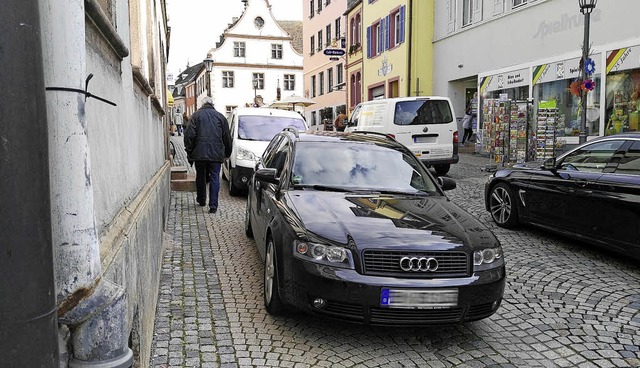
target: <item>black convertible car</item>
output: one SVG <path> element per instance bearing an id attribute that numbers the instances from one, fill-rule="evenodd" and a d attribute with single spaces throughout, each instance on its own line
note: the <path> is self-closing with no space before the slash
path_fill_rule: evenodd
<path id="1" fill-rule="evenodd" d="M 473 321 L 495 314 L 501 302 L 505 285 L 505 263 L 500 244 L 494 235 L 475 218 L 450 201 L 442 190 L 455 188 L 455 182 L 447 178 L 434 179 L 422 163 L 405 147 L 384 134 L 368 132 L 339 133 L 335 132 L 299 132 L 291 128 L 280 133 L 272 140 L 263 155 L 250 182 L 245 222 L 247 236 L 253 236 L 264 262 L 264 303 L 269 314 L 282 314 L 292 307 L 306 311 L 366 324 L 412 326 Z"/>
<path id="2" fill-rule="evenodd" d="M 513 228 L 522 222 L 531 224 L 585 241 L 640 260 L 640 132 L 601 137 L 590 141 L 564 154 L 556 159 L 549 159 L 541 166 L 537 164 L 516 165 L 512 168 L 498 171 L 491 176 L 485 187 L 485 206 L 498 226 Z"/>

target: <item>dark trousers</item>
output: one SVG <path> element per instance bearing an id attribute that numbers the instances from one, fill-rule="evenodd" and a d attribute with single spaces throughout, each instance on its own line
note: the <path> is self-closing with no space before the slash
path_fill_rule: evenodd
<path id="1" fill-rule="evenodd" d="M 196 199 L 199 204 L 204 206 L 206 204 L 207 194 L 207 178 L 208 176 L 209 192 L 209 207 L 216 209 L 218 208 L 218 197 L 220 186 L 220 175 L 221 163 L 216 163 L 208 161 L 195 161 L 196 177 L 196 186 L 197 194 Z"/>
<path id="2" fill-rule="evenodd" d="M 472 137 L 473 133 L 473 129 L 471 128 L 466 128 L 465 127 L 463 136 L 462 141 L 462 143 L 464 143 Z"/>

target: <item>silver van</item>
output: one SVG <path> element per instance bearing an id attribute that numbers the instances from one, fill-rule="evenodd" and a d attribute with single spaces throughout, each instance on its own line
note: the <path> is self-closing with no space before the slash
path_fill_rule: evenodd
<path id="1" fill-rule="evenodd" d="M 433 168 L 438 175 L 444 175 L 449 171 L 450 165 L 459 162 L 458 149 L 458 132 L 457 123 L 449 98 L 436 96 L 417 96 L 396 98 L 380 99 L 363 102 L 356 106 L 348 121 L 348 125 L 345 131 L 373 131 L 391 135 L 399 142 L 407 147 L 426 165 Z"/>

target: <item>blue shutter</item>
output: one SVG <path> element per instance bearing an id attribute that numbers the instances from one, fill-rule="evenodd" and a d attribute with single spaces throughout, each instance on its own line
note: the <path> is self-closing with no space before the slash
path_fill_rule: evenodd
<path id="1" fill-rule="evenodd" d="M 387 15 L 385 19 L 385 49 L 389 49 L 391 45 L 390 38 L 391 40 L 391 19 L 390 15 Z"/>
<path id="2" fill-rule="evenodd" d="M 400 33 L 398 38 L 399 42 L 399 43 L 403 43 L 405 40 L 405 6 L 400 7 L 399 26 L 398 28 Z"/>
<path id="3" fill-rule="evenodd" d="M 371 26 L 370 26 L 368 27 L 367 28 L 367 57 L 370 58 L 372 57 L 372 34 Z"/>
<path id="4" fill-rule="evenodd" d="M 384 27 L 384 19 L 383 17 L 378 25 L 377 36 L 377 46 L 376 55 L 382 53 L 384 50 L 384 35 L 383 31 Z"/>

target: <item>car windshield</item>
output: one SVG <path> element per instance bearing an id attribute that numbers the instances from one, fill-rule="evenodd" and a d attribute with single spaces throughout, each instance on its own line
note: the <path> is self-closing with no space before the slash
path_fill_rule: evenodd
<path id="1" fill-rule="evenodd" d="M 419 191 L 433 193 L 437 192 L 436 185 L 424 168 L 415 157 L 394 149 L 374 144 L 358 143 L 348 143 L 344 141 L 338 142 L 299 142 L 296 148 L 292 176 L 293 185 L 328 188 L 333 187 L 351 191 L 363 190 L 388 191 L 406 193 L 415 193 Z"/>
<path id="2" fill-rule="evenodd" d="M 264 141 L 269 141 L 278 133 L 288 126 L 292 126 L 299 130 L 305 130 L 306 128 L 302 119 L 293 117 L 271 116 L 248 116 L 240 116 L 238 120 L 238 137 L 245 140 Z"/>
<path id="3" fill-rule="evenodd" d="M 402 101 L 396 103 L 394 118 L 394 124 L 399 125 L 411 125 L 438 124 L 449 123 L 453 121 L 453 116 L 448 101 L 444 100 L 414 100 L 412 101 Z"/>

